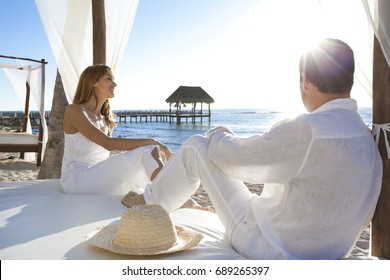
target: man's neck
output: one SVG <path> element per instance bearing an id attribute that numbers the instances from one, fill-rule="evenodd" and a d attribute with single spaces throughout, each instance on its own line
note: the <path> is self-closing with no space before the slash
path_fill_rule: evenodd
<path id="1" fill-rule="evenodd" d="M 325 104 L 333 100 L 343 98 L 350 98 L 350 94 L 349 92 L 341 93 L 325 93 L 318 91 L 311 93 L 313 94 L 315 98 L 312 99 L 312 105 L 310 109 L 310 113 L 311 112 L 315 110 Z"/>

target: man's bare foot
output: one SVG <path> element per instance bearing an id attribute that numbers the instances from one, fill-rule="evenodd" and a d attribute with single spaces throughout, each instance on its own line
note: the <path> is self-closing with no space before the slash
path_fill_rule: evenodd
<path id="1" fill-rule="evenodd" d="M 129 208 L 133 207 L 135 205 L 146 204 L 143 194 L 139 194 L 131 191 L 125 195 L 121 201 L 121 203 L 125 206 Z"/>

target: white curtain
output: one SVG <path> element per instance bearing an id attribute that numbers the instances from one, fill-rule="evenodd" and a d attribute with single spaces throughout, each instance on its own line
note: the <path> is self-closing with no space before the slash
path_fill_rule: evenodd
<path id="1" fill-rule="evenodd" d="M 62 79 L 68 103 L 72 103 L 79 76 L 84 69 L 92 64 L 93 60 L 92 55 L 93 48 L 92 41 L 92 0 L 35 0 L 36 5 L 47 37 L 56 60 L 58 69 Z M 106 27 L 106 63 L 115 71 L 124 52 L 133 23 L 138 5 L 138 0 L 105 0 Z"/>
<path id="2" fill-rule="evenodd" d="M 9 65 L 2 65 L 2 68 L 7 78 L 10 82 L 13 90 L 16 96 L 21 109 L 24 111 L 25 107 L 26 93 L 26 79 L 24 71 L 19 70 L 18 67 L 16 67 Z M 31 133 L 32 131 L 30 122 L 28 120 L 26 132 Z M 30 112 L 26 112 L 27 114 Z"/>
<path id="3" fill-rule="evenodd" d="M 382 51 L 386 59 L 388 65 L 390 66 L 390 1 L 386 0 L 362 0 L 362 2 L 367 14 L 368 21 L 372 28 L 381 46 Z"/>
<path id="4" fill-rule="evenodd" d="M 24 113 L 28 115 L 26 132 L 32 133 L 31 123 L 29 117 L 30 109 L 38 109 L 40 115 L 43 128 L 42 151 L 42 156 L 43 156 L 48 138 L 47 127 L 45 116 L 44 91 L 45 91 L 43 78 L 44 80 L 44 64 L 27 62 L 23 60 L 18 60 L 19 65 L 1 65 L 7 77 L 11 84 L 18 101 L 23 112 L 25 108 L 26 92 L 26 82 L 28 82 L 30 89 L 30 98 L 29 111 Z M 25 153 L 25 160 L 35 161 L 35 153 Z"/>

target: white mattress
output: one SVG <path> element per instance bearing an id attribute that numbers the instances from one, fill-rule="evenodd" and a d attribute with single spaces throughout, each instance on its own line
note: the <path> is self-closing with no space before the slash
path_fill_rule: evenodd
<path id="1" fill-rule="evenodd" d="M 0 259 L 4 260 L 61 259 L 86 259 L 90 260 L 101 259 L 194 259 L 198 260 L 207 259 L 245 259 L 223 240 L 224 228 L 215 214 L 204 211 L 189 209 L 180 209 L 170 214 L 174 223 L 201 232 L 204 236 L 203 240 L 196 247 L 189 250 L 167 255 L 161 255 L 153 257 L 136 257 L 112 253 L 89 245 L 85 240 L 86 234 L 100 227 L 113 223 L 117 223 L 126 209 L 120 202 L 122 196 L 108 195 L 81 195 L 63 194 L 58 180 L 37 180 L 35 181 L 11 182 L 0 182 Z"/>
<path id="2" fill-rule="evenodd" d="M 25 144 L 37 144 L 38 142 L 38 135 L 36 135 L 28 133 L 21 133 L 5 132 L 1 132 L 0 135 L 0 144 L 18 144 L 16 145 Z"/>
<path id="3" fill-rule="evenodd" d="M 167 255 L 161 255 L 150 257 L 137 257 L 112 253 L 89 245 L 84 239 L 87 234 L 103 226 L 113 223 L 118 223 L 120 218 L 127 209 L 120 202 L 122 196 L 112 195 L 86 195 L 64 194 L 61 189 L 58 179 L 45 180 L 20 181 L 12 182 L 0 182 L 0 260 L 59 260 L 64 259 L 79 260 L 83 259 L 92 260 L 114 259 L 119 260 L 133 259 L 144 260 L 164 259 L 169 260 L 241 260 L 246 259 L 237 253 L 224 239 L 224 229 L 217 215 L 206 211 L 191 209 L 180 209 L 170 214 L 174 223 L 202 233 L 204 237 L 197 246 L 189 250 Z M 355 257 L 351 256 L 347 259 L 378 259 L 370 256 Z"/>

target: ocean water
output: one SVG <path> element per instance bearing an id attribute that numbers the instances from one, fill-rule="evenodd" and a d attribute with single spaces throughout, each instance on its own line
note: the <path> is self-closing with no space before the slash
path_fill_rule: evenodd
<path id="1" fill-rule="evenodd" d="M 295 117 L 284 112 L 278 112 L 260 109 L 231 109 L 227 110 L 217 109 L 213 109 L 211 115 L 211 119 L 210 123 L 205 117 L 201 123 L 199 119 L 193 124 L 190 120 L 187 124 L 183 119 L 181 124 L 157 121 L 147 122 L 143 121 L 134 122 L 126 121 L 118 124 L 113 133 L 113 137 L 142 138 L 153 138 L 165 143 L 174 153 L 182 143 L 191 136 L 195 134 L 201 134 L 214 127 L 222 125 L 227 126 L 233 130 L 237 136 L 248 137 L 256 133 L 261 134 L 269 130 L 273 124 L 280 120 Z M 371 127 L 372 118 L 371 117 L 371 108 L 360 108 L 359 112 L 367 126 Z"/>

